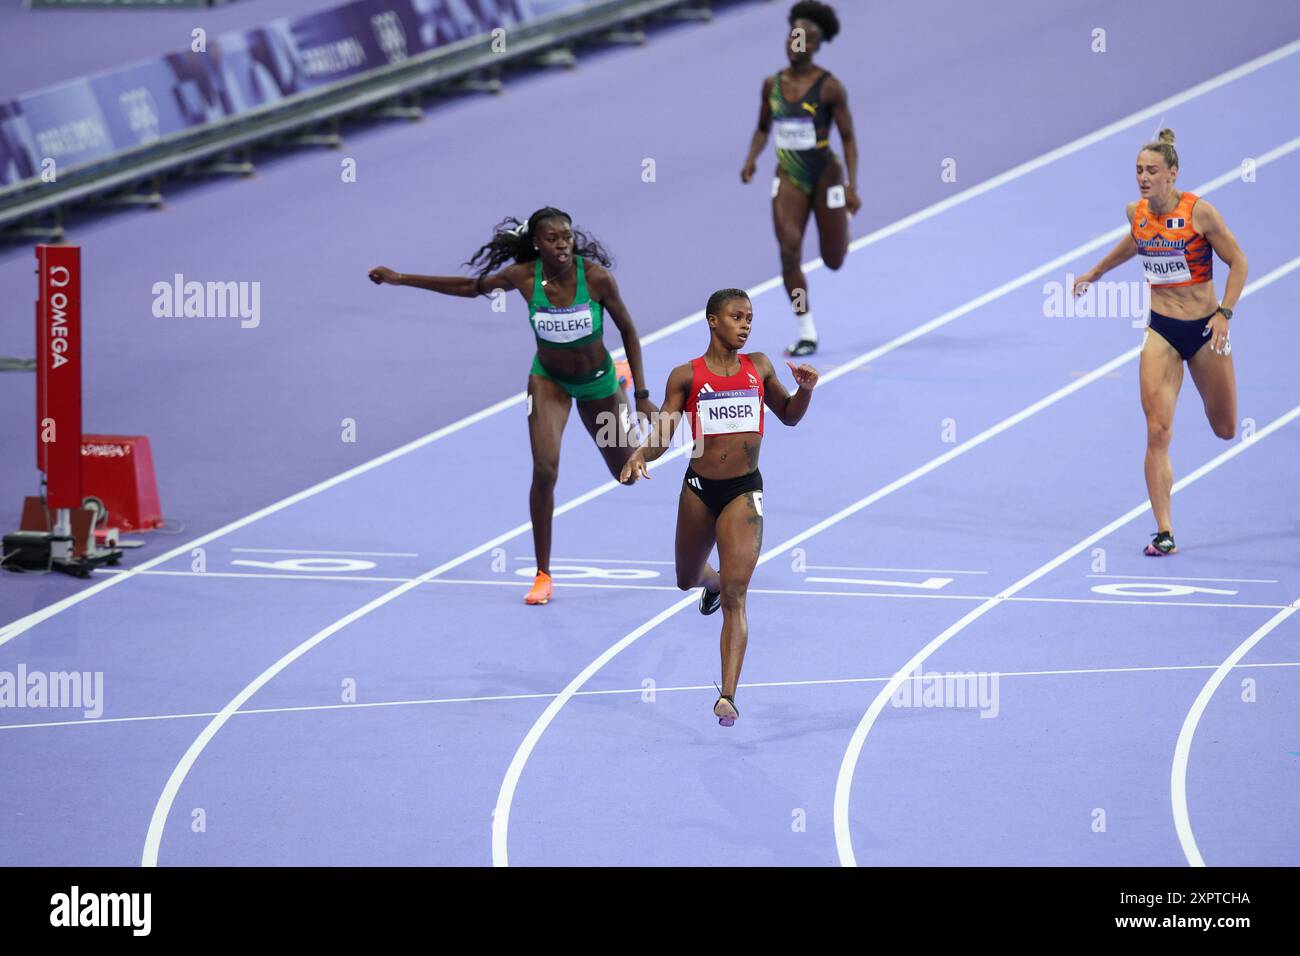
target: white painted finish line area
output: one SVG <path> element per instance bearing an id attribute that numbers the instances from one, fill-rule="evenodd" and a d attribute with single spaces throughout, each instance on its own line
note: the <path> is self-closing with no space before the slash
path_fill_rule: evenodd
<path id="1" fill-rule="evenodd" d="M 320 581 L 337 582 L 415 583 L 440 586 L 456 585 L 531 588 L 531 580 L 516 580 L 504 576 L 500 579 L 464 579 L 448 577 L 429 579 L 364 575 L 318 575 L 283 573 L 163 571 L 139 572 L 151 576 L 192 577 L 213 579 L 266 579 L 308 582 Z M 1290 605 L 1271 603 L 1235 603 L 1215 601 L 1172 601 L 1148 599 L 1091 598 L 1014 596 L 1003 599 L 1009 602 L 1143 606 L 1278 609 Z M 806 588 L 776 588 L 750 587 L 747 592 L 752 595 L 944 600 L 980 602 L 993 599 L 987 595 L 853 591 L 842 591 Z M 556 581 L 556 593 L 575 588 L 609 590 L 680 591 L 675 585 L 657 584 L 601 583 L 582 580 Z M 123 574 L 128 572 L 120 569 L 102 568 L 96 571 L 102 574 Z"/>

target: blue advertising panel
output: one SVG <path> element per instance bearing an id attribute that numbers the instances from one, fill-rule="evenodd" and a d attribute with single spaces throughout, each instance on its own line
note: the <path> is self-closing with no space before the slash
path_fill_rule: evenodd
<path id="1" fill-rule="evenodd" d="M 0 105 L 0 188 L 37 177 L 44 161 L 53 160 L 57 171 L 106 159 L 124 151 L 144 147 L 165 137 L 260 108 L 298 94 L 364 74 L 454 42 L 490 33 L 584 2 L 580 0 L 355 0 L 344 5 L 216 37 L 205 52 L 176 52 L 31 93 Z"/>

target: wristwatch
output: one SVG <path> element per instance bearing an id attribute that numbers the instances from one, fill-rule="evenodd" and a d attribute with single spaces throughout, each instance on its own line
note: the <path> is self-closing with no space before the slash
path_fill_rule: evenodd
<path id="1" fill-rule="evenodd" d="M 1233 315 L 1233 310 L 1221 306 L 1215 311 L 1224 315 L 1225 319 L 1230 320 Z"/>
<path id="2" fill-rule="evenodd" d="M 634 400 L 642 400 L 650 398 L 650 391 L 647 389 L 634 390 Z"/>

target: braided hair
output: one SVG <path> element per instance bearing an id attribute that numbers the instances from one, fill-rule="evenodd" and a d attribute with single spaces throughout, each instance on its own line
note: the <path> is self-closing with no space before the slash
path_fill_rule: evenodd
<path id="1" fill-rule="evenodd" d="M 560 218 L 572 225 L 572 219 L 567 213 L 557 208 L 548 206 L 533 212 L 525 222 L 510 215 L 495 226 L 492 238 L 478 249 L 465 264 L 475 270 L 480 279 L 507 263 L 522 263 L 531 262 L 539 258 L 539 253 L 534 244 L 534 234 L 542 221 L 551 218 Z M 574 227 L 574 254 L 593 260 L 606 267 L 612 266 L 612 257 L 598 240 Z"/>

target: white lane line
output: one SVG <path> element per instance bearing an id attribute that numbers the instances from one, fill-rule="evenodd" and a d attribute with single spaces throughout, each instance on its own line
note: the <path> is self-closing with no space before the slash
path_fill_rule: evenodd
<path id="1" fill-rule="evenodd" d="M 282 549 L 260 548 L 232 547 L 231 552 L 254 553 L 302 554 L 313 555 L 319 554 L 338 555 L 410 557 L 418 557 L 419 553 L 401 552 L 354 551 L 315 549 Z"/>
<path id="2" fill-rule="evenodd" d="M 534 723 L 519 746 L 503 778 L 493 816 L 492 852 L 494 866 L 508 866 L 508 830 L 511 807 L 520 776 L 539 739 L 564 705 L 586 681 L 625 648 L 662 622 L 696 601 L 693 594 L 666 609 L 613 644 L 578 674 Z M 932 471 L 1106 375 L 1137 357 L 1142 348 L 1138 346 L 1103 364 L 1079 379 L 1025 408 L 959 445 L 764 553 L 757 560 L 760 565 Z M 1300 255 L 1243 288 L 1242 298 L 1270 285 L 1300 267 Z M 1230 457 L 1261 438 L 1270 428 L 1281 427 L 1279 420 L 1224 454 Z M 1183 479 L 1175 488 L 1185 486 L 1189 479 Z M 1288 415 L 1300 413 L 1299 406 Z M 1004 595 L 999 594 L 993 601 L 999 601 Z M 1300 145 L 1299 137 L 1291 143 Z"/>
<path id="3" fill-rule="evenodd" d="M 692 592 L 633 630 L 592 661 L 554 698 L 550 701 L 540 717 L 534 722 L 514 754 L 499 790 L 497 802 L 492 817 L 492 857 L 494 866 L 508 866 L 507 839 L 509 820 L 513 798 L 523 768 L 541 736 L 563 707 L 601 667 L 628 646 L 662 622 L 683 609 L 698 603 L 698 597 Z"/>
<path id="4" fill-rule="evenodd" d="M 1014 596 L 1002 599 L 1008 603 L 1025 602 L 1092 604 L 1100 605 L 1123 604 L 1143 606 L 1206 607 L 1255 609 L 1276 609 L 1285 605 L 1259 603 L 1204 602 L 1159 601 L 1138 598 L 1132 599 L 1094 599 Z"/>
<path id="5" fill-rule="evenodd" d="M 423 583 L 529 530 L 531 523 L 524 523 L 429 571 L 417 578 L 407 581 L 375 598 L 324 628 L 285 654 L 267 668 L 237 694 L 204 728 L 179 761 L 166 783 L 152 814 L 142 854 L 142 866 L 156 866 L 162 831 L 172 804 L 189 770 L 210 741 L 231 716 L 271 679 L 312 648 L 347 626 Z M 552 514 L 558 516 L 619 485 L 612 480 L 557 507 Z M 652 467 L 667 460 L 670 455 L 663 455 Z M 130 576 L 125 574 L 122 578 L 109 578 L 108 583 Z"/>
<path id="6" fill-rule="evenodd" d="M 163 828 L 171 806 L 189 770 L 210 741 L 234 712 L 271 679 L 312 648 L 345 627 L 428 580 L 436 577 L 530 530 L 532 523 L 526 522 L 379 596 L 310 637 L 267 668 L 233 698 L 199 735 L 177 764 L 167 782 L 152 815 L 142 855 L 142 866 L 155 866 Z M 554 509 L 553 515 L 557 517 L 621 485 L 612 479 Z M 855 362 L 861 363 L 900 347 L 924 333 L 914 330 L 860 356 Z M 131 577 L 169 557 L 164 555 L 120 575 L 108 578 L 79 595 L 83 597 L 101 588 Z M 10 629 L 0 633 L 0 646 L 30 625 L 22 622 L 42 620 L 58 611 L 61 602 L 23 619 L 19 630 Z M 664 454 L 649 466 L 652 470 L 663 467 L 690 450 L 691 445 L 682 445 Z M 823 386 L 849 370 L 851 366 L 845 366 L 823 377 L 818 384 Z M 1061 391 L 1062 395 L 1089 383 L 1090 379 L 1080 379 Z M 693 594 L 682 599 L 682 606 L 697 600 Z M 926 331 L 938 326 L 933 321 L 920 327 Z M 1140 347 L 1125 355 L 1125 360 L 1135 357 Z M 954 311 L 945 322 L 965 313 Z M 1264 158 L 1260 157 L 1256 165 L 1263 165 Z M 987 294 L 979 300 L 989 300 Z"/>
<path id="7" fill-rule="evenodd" d="M 1205 577 L 1187 577 L 1164 575 L 1130 575 L 1090 574 L 1085 575 L 1090 578 L 1103 578 L 1163 581 L 1171 583 L 1176 583 L 1184 581 L 1209 582 L 1249 583 L 1280 583 L 1275 579 L 1248 579 Z"/>
<path id="8" fill-rule="evenodd" d="M 302 713 L 472 703 L 551 699 L 558 695 L 553 692 L 465 697 L 430 698 L 343 704 L 305 705 L 288 707 L 251 708 L 239 711 L 237 717 L 286 713 Z M 0 724 L 0 731 L 149 722 L 155 721 L 210 718 L 218 712 L 202 712 L 40 722 L 21 724 Z M 1212 670 L 1223 665 L 1208 664 L 1068 669 L 1011 672 L 997 671 L 999 677 L 1069 676 L 1129 673 L 1149 673 L 1194 670 Z M 890 677 L 861 677 L 780 681 L 745 682 L 740 685 L 740 690 L 875 683 L 886 683 Z M 578 691 L 576 697 L 637 695 L 645 693 L 646 687 Z M 655 693 L 689 692 L 713 690 L 714 684 L 655 687 Z M 1238 669 L 1253 668 L 1300 667 L 1300 662 L 1279 661 L 1234 665 Z"/>
<path id="9" fill-rule="evenodd" d="M 1175 748 L 1171 772 L 1171 803 L 1175 826 L 1180 844 L 1189 865 L 1196 867 L 1207 866 L 1195 841 L 1188 811 L 1186 787 L 1188 763 L 1192 741 L 1200 720 L 1214 694 L 1228 674 L 1255 645 L 1300 608 L 1300 600 L 1293 605 L 1280 611 L 1239 645 L 1215 670 L 1197 696 L 1182 725 Z"/>
<path id="10" fill-rule="evenodd" d="M 142 576 L 183 577 L 222 579 L 251 579 L 288 580 L 308 582 L 332 581 L 401 583 L 420 580 L 407 576 L 383 576 L 352 574 L 303 572 L 244 572 L 156 570 L 134 572 Z M 109 575 L 122 575 L 131 573 L 128 569 L 114 568 L 98 568 L 95 573 Z M 430 583 L 451 583 L 451 579 L 438 579 Z M 521 585 L 530 586 L 530 582 L 520 581 Z"/>
<path id="11" fill-rule="evenodd" d="M 696 603 L 697 597 L 692 593 L 638 627 L 608 648 L 577 675 L 534 723 L 519 746 L 503 778 L 493 816 L 493 862 L 495 866 L 508 866 L 508 830 L 511 807 L 520 776 L 539 739 L 567 701 L 574 696 L 586 681 L 625 648 L 677 612 Z M 847 507 L 760 555 L 757 563 L 761 565 L 805 540 L 851 516 L 871 504 L 918 479 L 1102 377 L 1112 370 L 1137 357 L 1141 349 L 1137 347 L 1102 365 L 1090 373 L 1031 405 Z"/>
<path id="12" fill-rule="evenodd" d="M 1038 279 L 1051 274 L 1087 253 L 1109 246 L 1129 231 L 1127 226 L 1119 226 L 1071 249 L 1055 258 L 904 333 L 877 348 L 862 354 L 820 377 L 819 385 L 832 381 L 871 361 L 981 308 Z M 1241 167 L 1235 166 L 1224 173 L 1194 188 L 1193 193 L 1204 196 L 1235 182 L 1240 182 Z M 1245 288 L 1241 297 L 1271 284 L 1300 266 L 1300 257 L 1296 257 Z M 1300 149 L 1300 135 L 1260 155 L 1256 161 L 1257 168 L 1268 165 Z M 1074 383 L 1091 382 L 1093 372 Z M 1141 349 L 1140 345 L 1133 350 L 1134 356 Z"/>
<path id="13" fill-rule="evenodd" d="M 940 569 L 901 568 L 879 567 L 837 566 L 803 565 L 808 570 L 825 570 L 848 571 L 877 572 L 889 572 L 966 575 L 987 575 L 989 571 L 980 571 Z"/>
<path id="14" fill-rule="evenodd" d="M 627 564 L 674 565 L 673 561 L 638 559 L 612 558 L 589 558 L 573 557 L 563 558 L 551 557 L 552 564 L 585 562 L 591 564 Z M 536 558 L 525 556 L 516 558 L 516 560 L 534 563 Z"/>
<path id="15" fill-rule="evenodd" d="M 812 582 L 823 583 L 856 584 L 932 590 L 938 590 L 951 583 L 955 579 L 951 578 L 930 577 L 922 582 L 909 582 L 851 578 L 808 576 L 805 580 Z"/>
<path id="16" fill-rule="evenodd" d="M 142 866 L 156 866 L 162 831 L 170 808 L 191 766 L 218 730 L 252 695 L 292 662 L 336 632 L 417 586 L 423 581 L 434 578 L 530 530 L 532 523 L 526 522 L 433 569 L 413 581 L 406 582 L 367 603 L 312 636 L 268 667 L 228 703 L 192 744 L 170 775 L 153 813 L 142 856 Z M 785 543 L 783 551 L 877 500 L 1047 407 L 1138 356 L 1141 346 L 1137 346 L 953 449 L 824 522 Z M 922 326 L 858 357 L 851 363 L 821 378 L 819 384 L 824 386 L 857 365 L 902 346 L 926 331 L 966 313 L 959 309 Z M 553 516 L 559 516 L 621 485 L 612 479 L 554 509 Z M 1300 256 L 1293 261 L 1245 288 L 1242 297 L 1300 266 Z M 648 466 L 652 471 L 687 453 L 692 446 L 682 445 L 666 453 Z M 1282 146 L 1257 158 L 1257 168 L 1284 154 Z M 129 574 L 108 578 L 82 594 L 133 576 Z M 696 600 L 693 593 L 674 606 L 674 612 Z M 496 841 L 496 827 L 508 818 L 508 812 L 494 818 L 494 848 Z M 1008 291 L 1032 280 L 1024 277 L 1024 281 L 1000 287 Z M 1052 268 L 1073 258 L 1060 257 L 1047 265 Z M 1026 275 L 1033 277 L 1051 271 L 1045 266 Z M 1300 148 L 1300 136 L 1290 142 L 1289 149 Z M 0 646 L 14 636 L 5 632 L 0 638 Z M 973 301 L 992 301 L 987 293 Z M 759 558 L 759 563 L 776 555 L 771 552 Z M 1203 187 L 1195 191 L 1203 194 L 1210 191 Z M 50 613 L 49 607 L 34 617 Z"/>
<path id="17" fill-rule="evenodd" d="M 861 751 L 876 720 L 895 691 L 912 672 L 922 667 L 929 656 L 969 625 L 1007 598 L 1022 590 L 1136 518 L 1150 511 L 1150 503 L 1144 501 L 1034 570 L 987 601 L 974 608 L 928 643 L 907 662 L 875 697 L 854 732 L 846 749 L 837 778 L 833 807 L 833 819 L 837 852 L 842 866 L 857 866 L 849 825 L 849 802 L 853 778 Z M 1173 484 L 1171 492 L 1176 494 L 1300 416 L 1300 406 L 1296 406 L 1258 431 L 1250 441 L 1239 442 Z"/>
<path id="18" fill-rule="evenodd" d="M 1199 97 L 1300 52 L 1300 39 L 1289 43 L 1055 149 L 849 243 L 849 253 L 875 243 L 1020 178 L 1051 163 L 1089 147 L 1165 111 Z M 519 392 L 481 410 L 208 533 L 129 570 L 133 571 L 151 568 L 385 464 L 525 401 L 525 392 Z M 109 578 L 0 628 L 0 645 L 50 617 L 131 576 Z M 642 346 L 661 340 L 705 318 L 703 309 L 640 338 Z M 776 275 L 746 291 L 752 299 L 779 286 L 783 279 Z M 820 267 L 823 261 L 819 257 L 803 265 L 805 273 Z M 850 367 L 833 370 L 848 372 L 872 359 L 866 358 Z M 1114 240 L 1110 233 L 1111 238 L 1087 246 L 1087 251 Z M 626 354 L 621 348 L 610 353 L 617 358 Z M 1256 167 L 1266 164 L 1262 156 Z"/>
<path id="19" fill-rule="evenodd" d="M 467 584 L 498 588 L 531 588 L 533 581 L 485 580 L 469 578 L 434 578 L 422 581 L 418 578 L 377 578 L 367 575 L 323 575 L 313 578 L 298 574 L 261 574 L 232 571 L 145 571 L 145 575 L 173 575 L 182 578 L 264 578 L 292 581 L 382 581 L 386 583 Z M 1114 604 L 1162 607 L 1259 607 L 1266 610 L 1274 610 L 1289 605 L 1275 604 L 1234 604 L 1228 601 L 1159 601 L 1155 598 L 1083 597 L 1008 597 L 1007 601 L 1046 602 L 1050 604 Z M 749 594 L 794 594 L 805 597 L 898 597 L 926 601 L 989 601 L 987 594 L 914 594 L 868 591 L 821 591 L 811 588 L 749 588 Z M 578 588 L 593 588 L 599 591 L 680 591 L 676 584 L 601 584 L 590 581 L 555 581 L 556 591 Z"/>
<path id="20" fill-rule="evenodd" d="M 970 188 L 915 214 L 852 242 L 848 248 L 853 251 L 911 227 L 916 224 L 1058 160 L 1093 145 L 1156 116 L 1162 116 L 1168 111 L 1300 51 L 1299 39 L 1143 109 Z M 821 265 L 821 259 L 816 259 L 814 268 Z"/>
<path id="21" fill-rule="evenodd" d="M 433 585 L 463 585 L 531 588 L 531 581 L 502 579 L 466 579 L 441 577 L 422 581 L 418 578 L 329 575 L 313 577 L 292 573 L 149 571 L 145 575 L 288 580 L 304 581 L 371 582 L 400 583 L 415 582 Z M 1268 609 L 1287 607 L 1281 604 L 1159 600 L 1154 598 L 1081 598 L 1016 596 L 1006 600 L 1013 602 L 1037 602 L 1079 604 Z M 751 588 L 747 592 L 752 595 L 791 595 L 795 596 L 980 601 L 990 600 L 986 595 L 933 594 L 856 591 L 840 591 L 804 588 Z M 577 588 L 613 590 L 680 591 L 675 585 L 611 584 L 572 580 L 556 581 L 556 591 Z"/>

